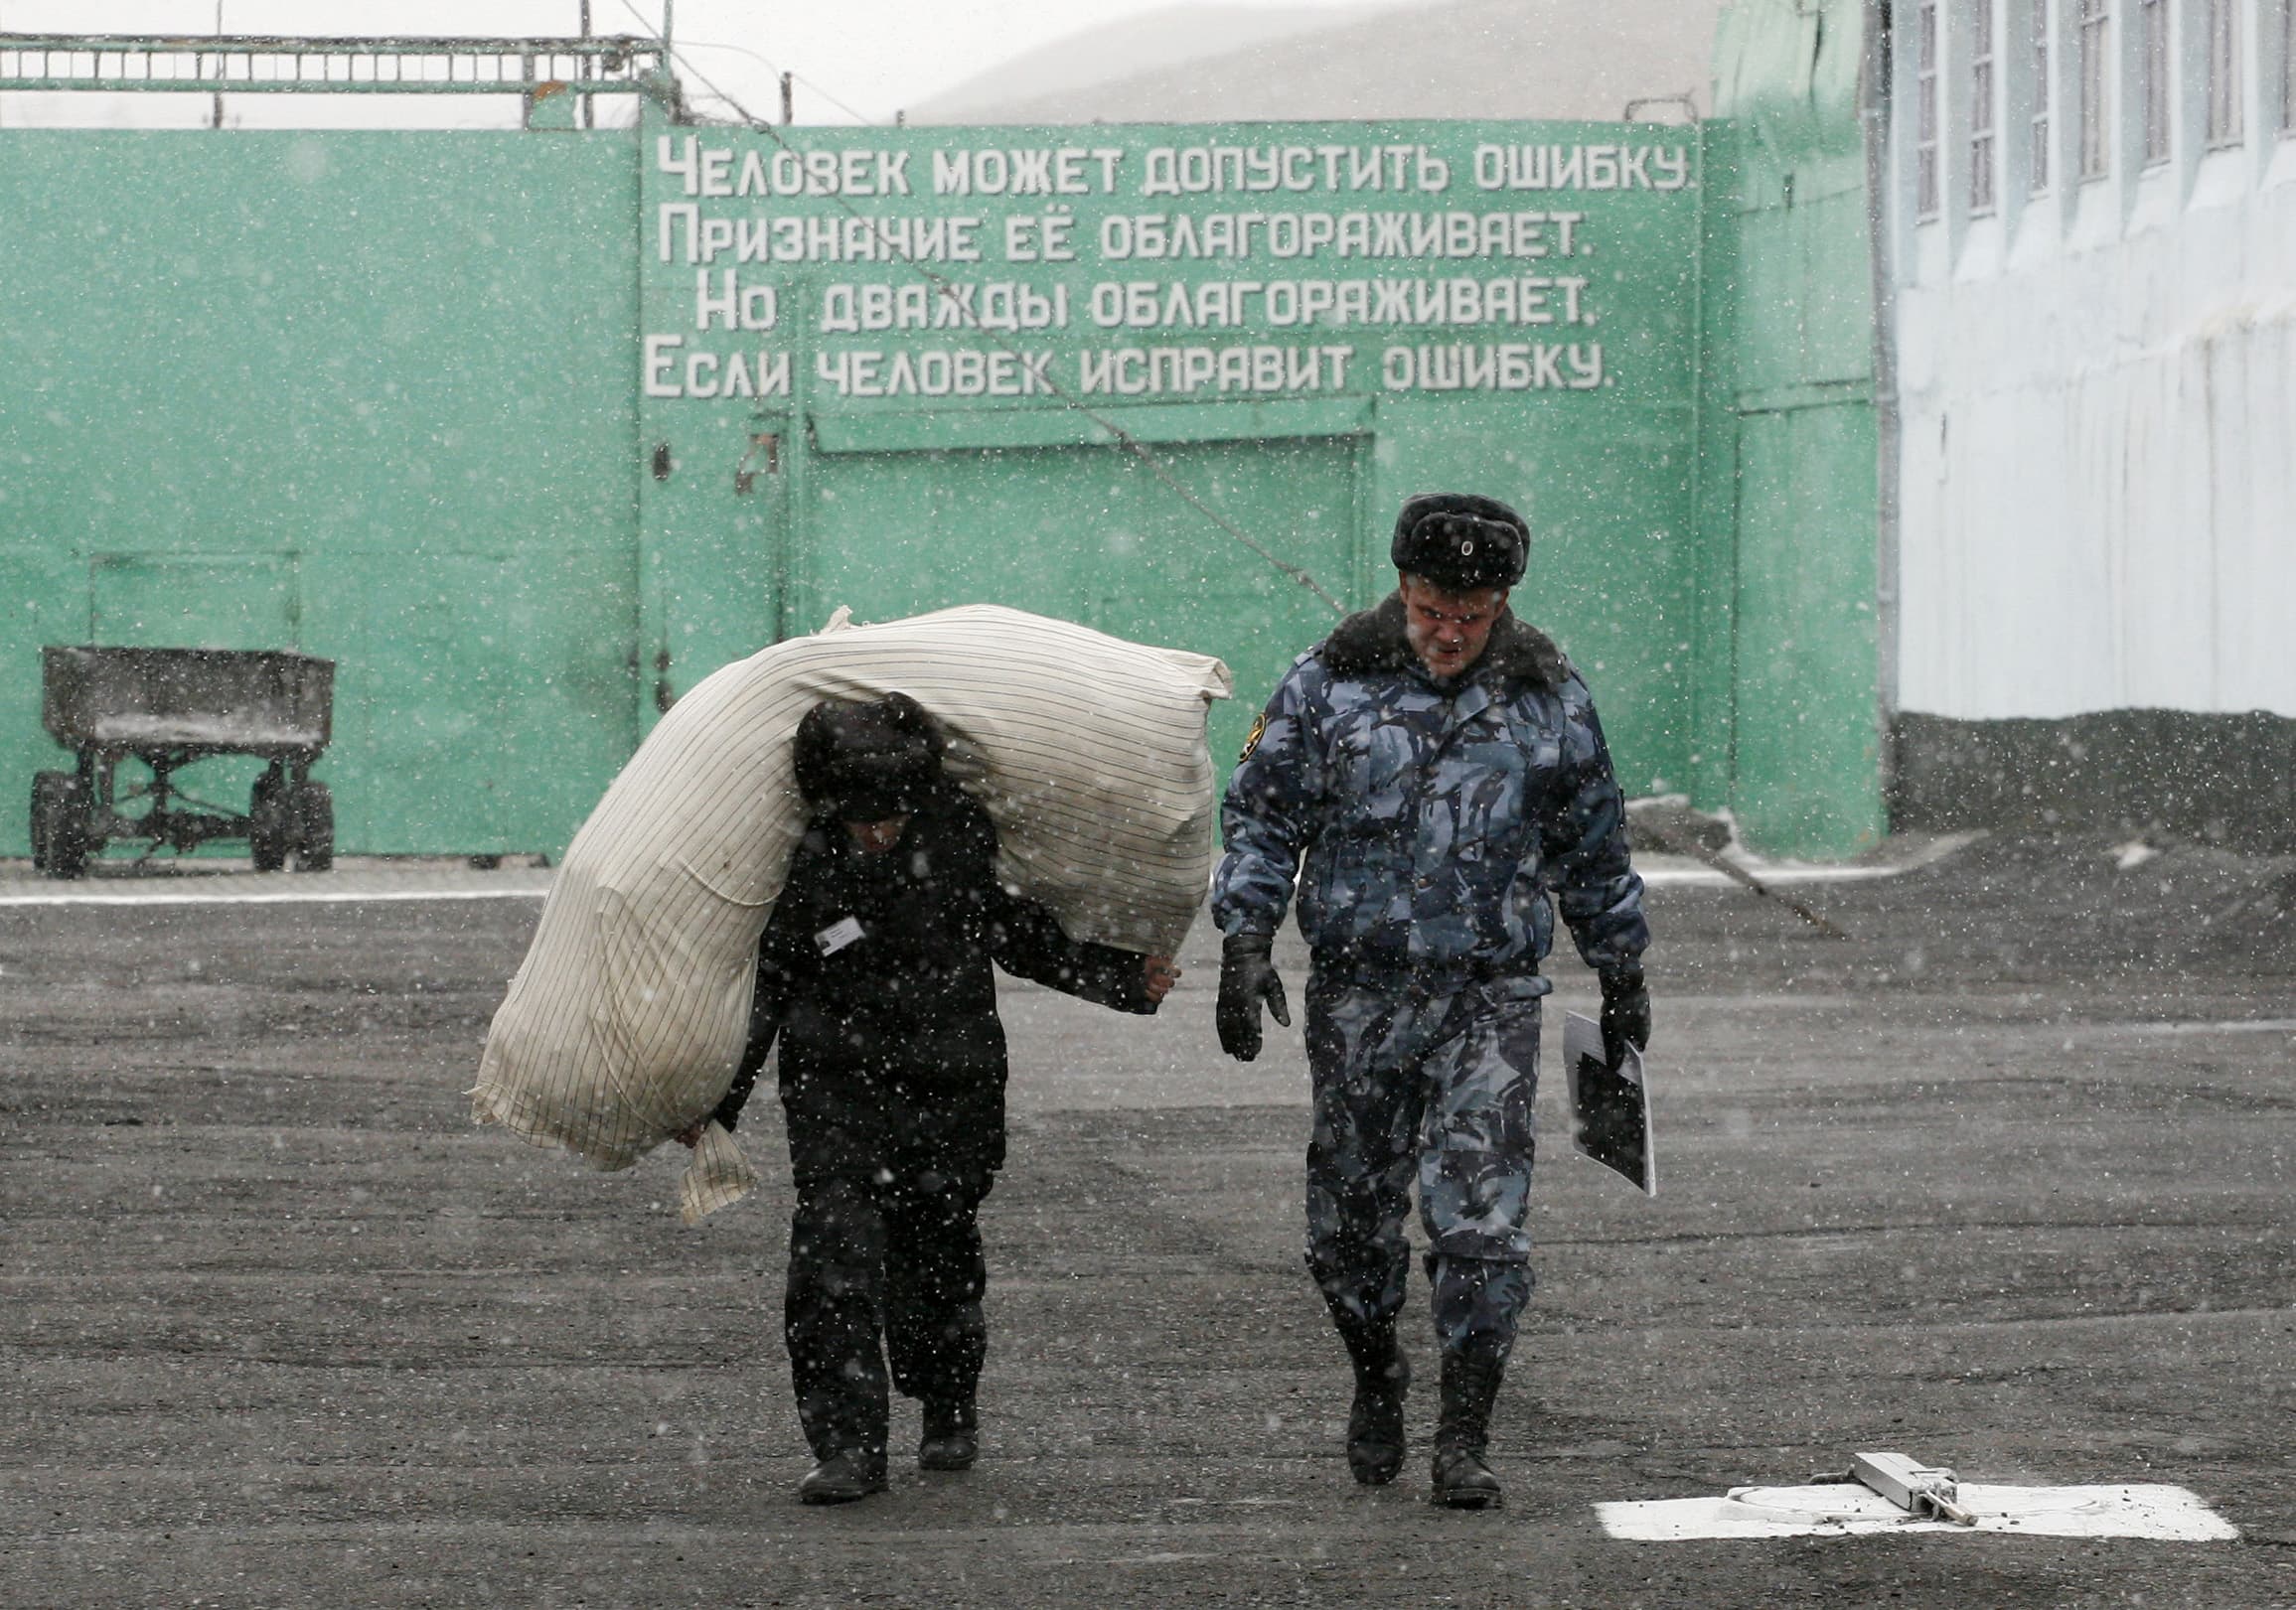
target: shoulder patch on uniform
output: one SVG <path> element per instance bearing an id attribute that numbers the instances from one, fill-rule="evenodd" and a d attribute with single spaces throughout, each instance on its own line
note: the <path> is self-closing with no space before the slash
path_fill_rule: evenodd
<path id="1" fill-rule="evenodd" d="M 1263 710 L 1256 717 L 1248 733 L 1238 757 L 1239 764 L 1250 759 L 1261 741 L 1269 724 L 1267 713 Z"/>

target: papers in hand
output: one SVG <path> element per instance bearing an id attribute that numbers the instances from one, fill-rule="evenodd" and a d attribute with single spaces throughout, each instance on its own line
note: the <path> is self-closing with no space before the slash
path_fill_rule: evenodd
<path id="1" fill-rule="evenodd" d="M 1641 1055 L 1629 1042 L 1619 1068 L 1608 1066 L 1598 1021 L 1575 1013 L 1565 1013 L 1564 1056 L 1575 1150 L 1616 1172 L 1647 1194 L 1656 1194 L 1647 1092 Z"/>

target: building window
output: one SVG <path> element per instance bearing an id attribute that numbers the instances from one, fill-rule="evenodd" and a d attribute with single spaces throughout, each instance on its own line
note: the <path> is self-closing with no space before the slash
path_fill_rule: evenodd
<path id="1" fill-rule="evenodd" d="M 2296 0 L 2281 0 L 2280 34 L 2281 56 L 2280 94 L 2280 125 L 2283 132 L 2296 134 Z"/>
<path id="2" fill-rule="evenodd" d="M 2109 29 L 2110 23 L 2110 0 L 2080 0 L 2078 12 L 2080 178 L 2085 181 L 2103 177 L 2110 169 L 2110 145 L 2107 119 L 2110 78 Z"/>
<path id="3" fill-rule="evenodd" d="M 2242 58 L 2239 22 L 2239 0 L 2208 0 L 2208 106 L 2207 139 L 2211 148 L 2238 144 L 2244 133 L 2241 98 Z"/>
<path id="4" fill-rule="evenodd" d="M 1972 214 L 1989 214 L 1995 207 L 1995 24 L 1993 0 L 1976 0 L 1973 16 L 1970 88 L 1970 174 L 1969 203 Z"/>
<path id="5" fill-rule="evenodd" d="M 2167 0 L 2140 0 L 2140 94 L 2142 113 L 2142 162 L 2147 168 L 2166 162 L 2170 154 L 2171 59 L 2169 49 L 2169 21 Z"/>
<path id="6" fill-rule="evenodd" d="M 1916 216 L 1923 220 L 1937 216 L 1941 197 L 1938 140 L 1938 21 L 1936 0 L 1921 0 L 1916 9 Z"/>
<path id="7" fill-rule="evenodd" d="M 2031 187 L 2035 194 L 2047 190 L 2051 178 L 2050 133 L 2052 96 L 2051 60 L 2051 0 L 2030 0 L 2033 88 L 2031 127 Z"/>

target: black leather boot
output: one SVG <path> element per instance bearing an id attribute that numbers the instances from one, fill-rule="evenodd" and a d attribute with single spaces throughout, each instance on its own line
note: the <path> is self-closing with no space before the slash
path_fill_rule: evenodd
<path id="1" fill-rule="evenodd" d="M 1442 1398 L 1433 1464 L 1433 1502 L 1440 1506 L 1461 1509 L 1499 1508 L 1503 1502 L 1503 1490 L 1485 1459 L 1490 1413 L 1500 1386 L 1503 1365 L 1495 1360 L 1446 1354 L 1442 1366 Z"/>
<path id="2" fill-rule="evenodd" d="M 881 1452 L 873 1453 L 860 1449 L 850 1449 L 822 1458 L 798 1485 L 798 1496 L 803 1503 L 818 1505 L 842 1504 L 856 1501 L 888 1489 L 885 1457 Z"/>
<path id="3" fill-rule="evenodd" d="M 923 1405 L 923 1433 L 917 1459 L 921 1469 L 940 1471 L 959 1471 L 971 1468 L 979 1455 L 977 1402 L 971 1395 L 955 1399 L 926 1399 Z"/>
<path id="4" fill-rule="evenodd" d="M 1342 1331 L 1354 1369 L 1355 1389 L 1347 1425 L 1346 1457 L 1353 1477 L 1359 1484 L 1377 1486 L 1391 1482 L 1400 1470 L 1406 1451 L 1404 1401 L 1411 1381 L 1409 1365 L 1397 1344 L 1392 1324 L 1382 1327 Z"/>

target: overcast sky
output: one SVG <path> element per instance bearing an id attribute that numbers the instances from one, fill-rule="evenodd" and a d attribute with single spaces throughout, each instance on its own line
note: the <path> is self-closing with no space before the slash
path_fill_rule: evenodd
<path id="1" fill-rule="evenodd" d="M 686 60 L 689 90 L 708 102 L 696 74 L 738 99 L 758 116 L 778 116 L 778 73 L 797 73 L 797 113 L 801 122 L 890 121 L 895 112 L 1030 49 L 1102 23 L 1169 7 L 1178 0 L 669 0 L 675 41 Z M 391 34 L 571 35 L 579 32 L 582 0 L 222 0 L 223 32 L 240 34 Z M 213 33 L 217 29 L 218 0 L 0 0 L 0 33 Z M 594 33 L 649 33 L 661 28 L 666 0 L 589 0 Z M 238 96 L 232 114 L 250 123 L 279 121 L 291 96 Z M 55 121 L 64 109 L 18 105 L 8 124 Z M 1298 8 L 1301 0 L 1219 0 L 1225 5 Z"/>

